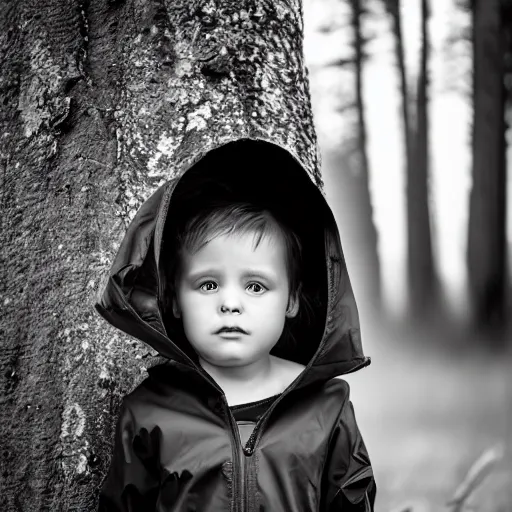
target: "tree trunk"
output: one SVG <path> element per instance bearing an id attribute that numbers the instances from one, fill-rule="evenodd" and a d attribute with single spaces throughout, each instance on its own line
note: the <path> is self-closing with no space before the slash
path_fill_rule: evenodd
<path id="1" fill-rule="evenodd" d="M 386 0 L 386 4 L 391 16 L 392 21 L 395 46 L 395 56 L 399 73 L 399 84 L 401 99 L 401 108 L 403 127 L 404 149 L 404 153 L 407 171 L 409 170 L 409 166 L 413 159 L 413 137 L 410 107 L 409 92 L 406 69 L 404 47 L 400 9 L 400 0 Z"/>
<path id="2" fill-rule="evenodd" d="M 503 35 L 500 17 L 500 0 L 476 0 L 472 2 L 473 14 L 473 46 L 474 68 L 473 89 L 474 101 L 473 142 L 473 181 L 470 199 L 470 211 L 468 241 L 468 261 L 469 281 L 474 320 L 477 328 L 493 332 L 501 330 L 505 321 L 506 260 L 506 233 L 505 229 L 506 207 L 506 184 L 505 131 L 504 54 Z"/>
<path id="3" fill-rule="evenodd" d="M 350 198 L 353 208 L 354 218 L 358 219 L 357 224 L 357 234 L 360 256 L 363 261 L 366 290 L 366 294 L 375 310 L 381 310 L 381 288 L 380 271 L 377 247 L 377 233 L 373 220 L 373 212 L 370 194 L 369 181 L 369 163 L 367 149 L 367 132 L 363 92 L 364 42 L 361 25 L 363 14 L 360 0 L 351 0 L 354 54 L 356 106 L 357 112 L 357 151 L 359 156 L 357 172 L 351 173 L 351 182 L 349 186 Z"/>
<path id="4" fill-rule="evenodd" d="M 428 131 L 428 63 L 429 43 L 428 30 L 429 6 L 427 0 L 421 0 L 421 30 L 422 38 L 419 73 L 417 83 L 417 93 L 414 101 L 415 107 L 411 112 L 412 101 L 407 79 L 399 0 L 386 0 L 393 22 L 393 29 L 395 41 L 395 53 L 398 66 L 402 101 L 402 117 L 403 121 L 406 177 L 407 231 L 407 264 L 408 274 L 409 308 L 413 320 L 427 320 L 436 304 L 438 284 L 433 259 L 429 206 L 428 173 L 429 164 Z"/>
<path id="5" fill-rule="evenodd" d="M 1 427 L 0 510 L 38 511 L 96 510 L 97 491 L 108 468 L 120 399 L 145 377 L 145 369 L 159 359 L 149 348 L 109 327 L 92 308 L 127 226 L 142 202 L 162 183 L 173 176 L 174 169 L 197 160 L 202 154 L 237 135 L 249 138 L 261 138 L 295 147 L 313 180 L 320 184 L 318 153 L 302 46 L 303 30 L 301 2 L 287 0 L 151 1 L 126 1 L 0 0 L 0 46 L 3 64 L 0 85 L 2 147 L 0 152 L 1 174 L 0 289 L 2 348 L 0 353 Z"/>
<path id="6" fill-rule="evenodd" d="M 437 293 L 437 282 L 436 273 L 434 268 L 429 207 L 429 189 L 428 185 L 429 167 L 429 159 L 428 86 L 429 82 L 428 69 L 429 48 L 430 44 L 428 30 L 429 9 L 428 0 L 421 0 L 421 31 L 422 37 L 416 101 L 416 129 L 414 135 L 414 157 L 407 166 L 407 222 L 408 244 L 408 264 L 410 297 L 412 313 L 415 318 L 426 318 L 434 306 Z"/>

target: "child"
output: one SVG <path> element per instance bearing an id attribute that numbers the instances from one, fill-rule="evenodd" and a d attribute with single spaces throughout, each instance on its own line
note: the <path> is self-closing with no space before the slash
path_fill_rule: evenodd
<path id="1" fill-rule="evenodd" d="M 168 361 L 149 370 L 149 378 L 124 398 L 117 426 L 113 459 L 100 495 L 100 511 L 231 511 L 264 512 L 373 511 L 376 488 L 368 456 L 356 423 L 346 382 L 332 377 L 365 367 L 370 361 L 362 355 L 358 334 L 357 315 L 334 220 L 324 199 L 292 157 L 281 148 L 254 141 L 239 141 L 212 151 L 182 177 L 161 188 L 142 206 L 127 234 L 114 265 L 112 276 L 98 310 L 109 322 L 155 347 Z"/>

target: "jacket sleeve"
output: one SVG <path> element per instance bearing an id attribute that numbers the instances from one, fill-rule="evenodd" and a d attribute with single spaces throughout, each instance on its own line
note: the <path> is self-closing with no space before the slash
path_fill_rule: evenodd
<path id="1" fill-rule="evenodd" d="M 322 512 L 373 512 L 376 493 L 376 485 L 369 457 L 355 418 L 353 406 L 348 397 L 347 391 L 347 397 L 331 435 L 328 458 L 324 469 L 323 492 L 323 503 Z"/>
<path id="2" fill-rule="evenodd" d="M 135 435 L 135 424 L 132 412 L 123 400 L 115 431 L 114 448 L 109 470 L 101 488 L 99 498 L 99 512 L 130 512 L 141 511 L 150 512 L 155 510 L 159 490 L 158 461 L 159 454 L 158 447 L 158 430 L 153 430 L 150 435 L 146 429 L 142 429 Z"/>

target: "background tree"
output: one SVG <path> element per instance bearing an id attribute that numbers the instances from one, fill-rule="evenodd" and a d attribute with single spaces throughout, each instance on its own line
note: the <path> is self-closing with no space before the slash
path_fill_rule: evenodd
<path id="1" fill-rule="evenodd" d="M 362 28 L 365 11 L 363 7 L 365 0 L 350 0 L 351 14 L 351 23 L 353 34 L 354 68 L 356 109 L 357 114 L 356 133 L 357 168 L 352 171 L 346 181 L 352 181 L 352 185 L 348 189 L 350 200 L 349 205 L 358 220 L 358 228 L 357 233 L 361 240 L 356 245 L 357 249 L 363 260 L 368 285 L 367 292 L 375 309 L 381 309 L 381 284 L 377 245 L 377 233 L 373 220 L 373 213 L 370 194 L 369 181 L 370 168 L 367 148 L 368 132 L 366 122 L 363 81 L 365 56 L 365 39 Z"/>
<path id="2" fill-rule="evenodd" d="M 429 134 L 429 62 L 430 42 L 428 24 L 430 13 L 429 0 L 421 0 L 421 38 L 420 63 L 417 83 L 416 106 L 416 127 L 414 135 L 414 158 L 408 167 L 407 190 L 407 218 L 408 248 L 409 256 L 408 263 L 411 300 L 414 313 L 418 316 L 436 307 L 438 298 L 438 282 L 434 264 L 432 242 L 429 202 L 429 165 L 430 161 Z"/>
<path id="3" fill-rule="evenodd" d="M 265 139 L 292 147 L 305 163 L 312 179 L 320 184 L 316 137 L 312 121 L 308 79 L 302 49 L 303 23 L 300 3 L 283 0 L 172 1 L 87 1 L 49 0 L 45 2 L 0 0 L 0 61 L 3 68 L 0 85 L 1 168 L 0 293 L 2 350 L 0 354 L 0 507 L 1 511 L 96 510 L 96 495 L 109 464 L 114 427 L 121 398 L 145 377 L 145 369 L 159 359 L 144 345 L 119 334 L 95 313 L 93 304 L 129 222 L 142 202 L 160 185 L 199 158 L 201 154 L 236 136 Z"/>
<path id="4" fill-rule="evenodd" d="M 472 146 L 473 167 L 472 171 L 473 181 L 470 199 L 470 213 L 468 235 L 468 260 L 469 282 L 474 320 L 477 327 L 487 333 L 501 331 L 505 323 L 506 285 L 507 281 L 506 258 L 506 207 L 505 72 L 506 39 L 502 22 L 502 9 L 507 5 L 498 0 L 471 0 L 473 31 L 473 96 L 474 112 Z"/>
<path id="5" fill-rule="evenodd" d="M 341 106 L 335 110 L 343 119 L 344 128 L 342 138 L 332 152 L 326 151 L 325 158 L 329 166 L 335 169 L 335 186 L 337 201 L 333 206 L 337 213 L 342 236 L 346 243 L 347 253 L 354 255 L 351 267 L 359 282 L 364 283 L 358 295 L 359 303 L 369 307 L 372 314 L 381 311 L 381 286 L 380 267 L 377 247 L 378 239 L 377 232 L 373 219 L 373 211 L 369 183 L 370 166 L 368 154 L 368 134 L 364 96 L 364 68 L 367 57 L 365 50 L 367 41 L 363 33 L 363 27 L 367 13 L 364 0 L 350 0 L 344 4 L 347 8 L 342 18 L 330 19 L 321 28 L 322 33 L 331 33 L 335 31 L 346 31 L 349 35 L 349 47 L 340 51 L 344 56 L 327 63 L 341 71 L 338 83 L 345 91 L 337 95 L 341 100 Z M 349 86 L 345 77 L 349 77 Z"/>
<path id="6" fill-rule="evenodd" d="M 407 256 L 409 303 L 410 311 L 414 320 L 427 319 L 437 306 L 438 294 L 438 281 L 434 265 L 429 205 L 429 194 L 428 179 L 429 159 L 428 84 L 429 41 L 428 22 L 430 11 L 428 0 L 421 0 L 421 45 L 416 94 L 413 94 L 406 65 L 402 27 L 400 0 L 385 0 L 386 6 L 391 17 L 395 46 L 395 54 L 399 75 L 404 142 L 406 175 L 407 233 Z"/>

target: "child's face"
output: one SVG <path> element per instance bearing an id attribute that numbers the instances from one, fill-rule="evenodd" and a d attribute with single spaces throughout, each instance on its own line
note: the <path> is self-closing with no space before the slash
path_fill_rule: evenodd
<path id="1" fill-rule="evenodd" d="M 186 253 L 182 255 L 181 271 L 177 283 L 177 299 L 173 305 L 174 315 L 182 317 L 185 334 L 199 357 L 212 365 L 222 367 L 247 365 L 266 357 L 277 342 L 283 330 L 286 316 L 291 317 L 297 313 L 298 305 L 295 298 L 289 298 L 289 287 L 286 264 L 285 247 L 280 235 L 267 235 L 261 239 L 258 247 L 254 248 L 254 235 L 250 233 L 243 235 L 225 235 L 215 238 L 194 254 Z M 238 328 L 244 332 L 227 332 L 223 329 Z"/>

